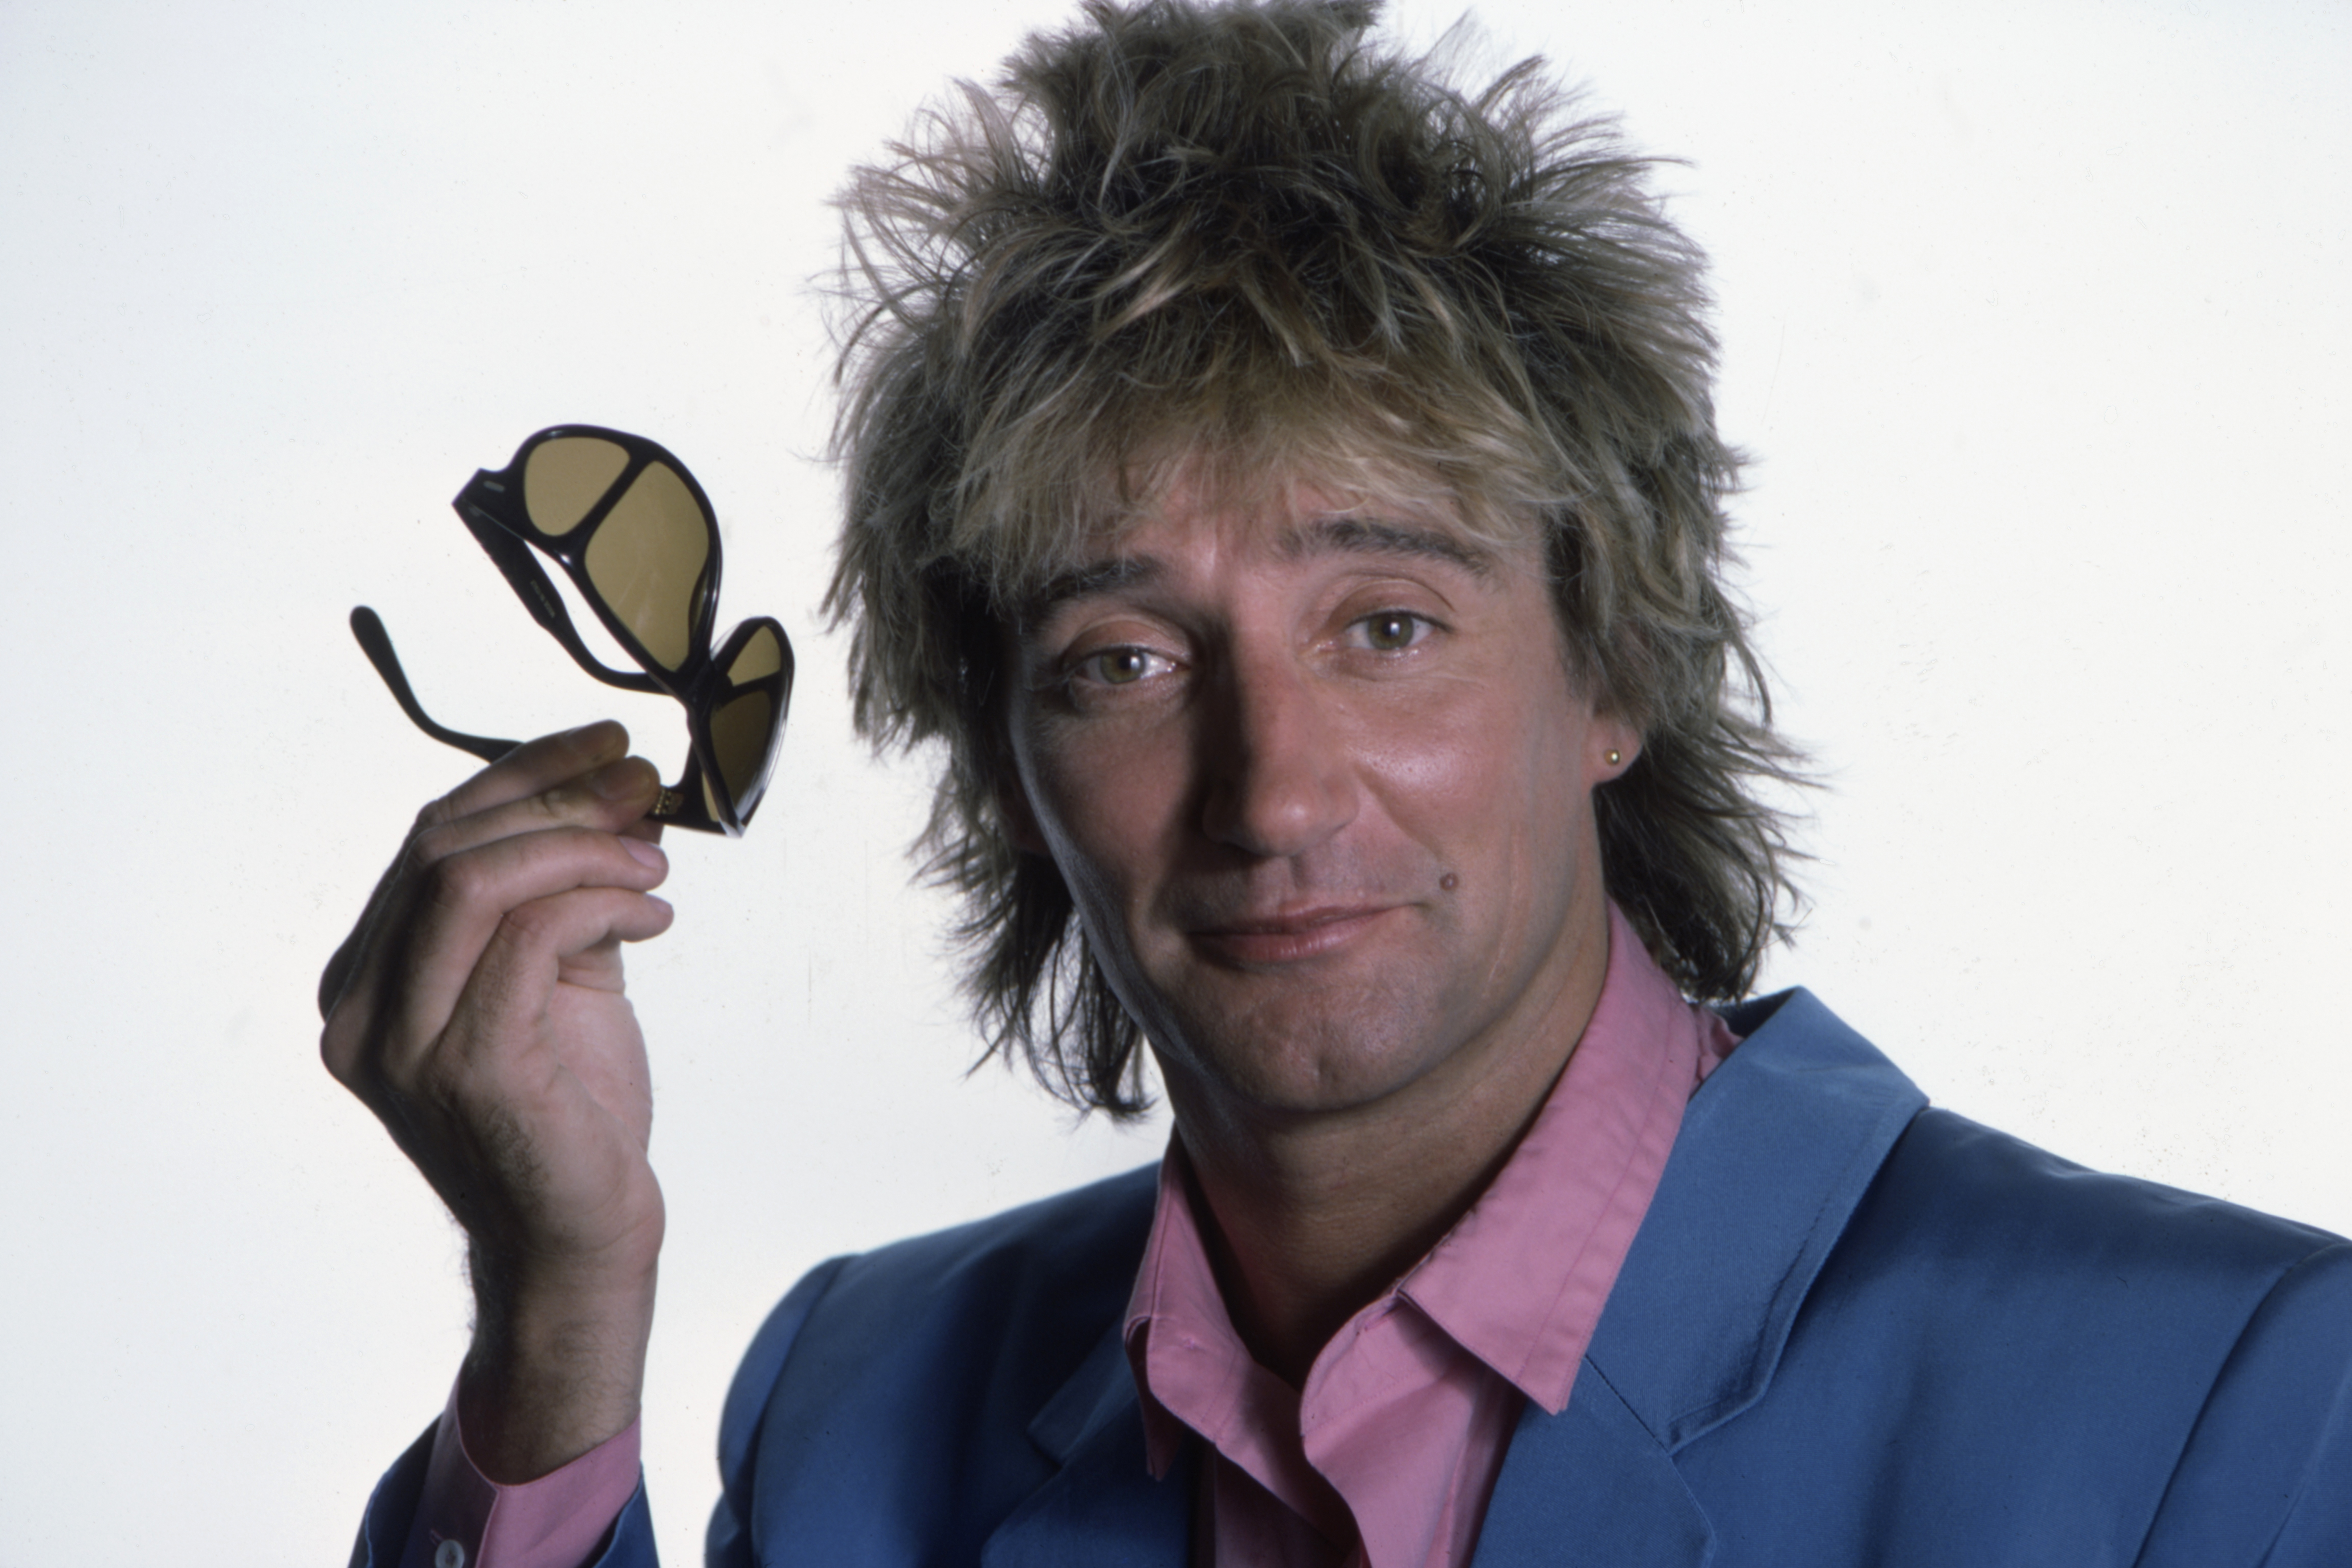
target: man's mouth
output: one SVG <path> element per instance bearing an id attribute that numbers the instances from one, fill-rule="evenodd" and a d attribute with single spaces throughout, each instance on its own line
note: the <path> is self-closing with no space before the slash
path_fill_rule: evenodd
<path id="1" fill-rule="evenodd" d="M 1291 963 L 1324 956 L 1357 940 L 1399 906 L 1391 904 L 1322 904 L 1286 910 L 1265 915 L 1223 918 L 1192 929 L 1188 936 L 1194 946 L 1213 958 L 1231 964 L 1249 966 Z"/>

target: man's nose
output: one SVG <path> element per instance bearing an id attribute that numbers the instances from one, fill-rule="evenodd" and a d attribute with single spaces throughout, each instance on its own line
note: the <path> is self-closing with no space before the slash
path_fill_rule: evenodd
<path id="1" fill-rule="evenodd" d="M 1325 841 L 1353 820 L 1360 803 L 1360 788 L 1344 718 L 1331 692 L 1294 662 L 1277 655 L 1234 662 L 1229 669 L 1210 722 L 1202 727 L 1201 760 L 1206 782 L 1202 825 L 1211 838 L 1261 859 L 1298 855 Z"/>

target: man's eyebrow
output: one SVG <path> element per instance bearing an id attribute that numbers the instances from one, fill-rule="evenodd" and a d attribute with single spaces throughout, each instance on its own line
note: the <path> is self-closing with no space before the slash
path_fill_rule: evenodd
<path id="1" fill-rule="evenodd" d="M 1350 515 L 1316 518 L 1284 532 L 1277 549 L 1283 559 L 1297 559 L 1321 553 L 1389 554 L 1439 559 L 1486 579 L 1496 565 L 1492 553 L 1446 529 Z M 1055 574 L 1021 600 L 1018 623 L 1032 626 L 1066 602 L 1146 584 L 1163 574 L 1164 564 L 1151 556 L 1123 556 L 1083 563 Z"/>
<path id="2" fill-rule="evenodd" d="M 1017 620 L 1021 625 L 1033 625 L 1066 602 L 1134 586 L 1161 574 L 1161 563 L 1150 557 L 1120 557 L 1082 564 L 1055 574 L 1020 600 Z"/>
<path id="3" fill-rule="evenodd" d="M 1443 528 L 1354 515 L 1321 517 L 1286 532 L 1280 546 L 1284 556 L 1291 559 L 1325 552 L 1393 554 L 1435 559 L 1455 565 L 1482 578 L 1491 575 L 1496 564 L 1492 553 L 1454 532 Z"/>

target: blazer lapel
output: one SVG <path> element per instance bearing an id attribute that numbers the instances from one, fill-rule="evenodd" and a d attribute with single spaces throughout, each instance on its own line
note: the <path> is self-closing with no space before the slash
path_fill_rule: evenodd
<path id="1" fill-rule="evenodd" d="M 1029 1437 L 1061 1468 L 1005 1520 L 986 1543 L 982 1561 L 986 1568 L 1186 1568 L 1193 1484 L 1191 1448 L 1167 1476 L 1155 1480 L 1148 1469 L 1139 1397 L 1124 1349 L 1120 1323 L 1114 1322 L 1080 1366 L 1029 1427 Z"/>
<path id="2" fill-rule="evenodd" d="M 1512 1438 L 1475 1552 L 1480 1568 L 1508 1564 L 1557 1564 L 1563 1568 L 1698 1568 L 1707 1562 L 1715 1541 L 1712 1529 L 1664 1448 L 1587 1362 L 1561 1416 L 1552 1417 L 1530 1402 Z"/>
<path id="3" fill-rule="evenodd" d="M 1587 1349 L 1588 1370 L 1599 1373 L 1671 1454 L 1762 1398 L 1811 1285 L 1895 1144 L 1927 1101 L 1907 1077 L 1801 988 L 1732 1011 L 1729 1022 L 1747 1038 L 1693 1097 L 1658 1189 Z"/>
<path id="4" fill-rule="evenodd" d="M 1801 989 L 1732 1011 L 1730 1021 L 1744 1041 L 1693 1097 L 1658 1189 L 1609 1299 L 1566 1409 L 1556 1417 L 1529 1404 L 1516 1431 L 1480 1536 L 1476 1561 L 1488 1568 L 1521 1563 L 1613 1564 L 1632 1568 L 1697 1568 L 1711 1558 L 1715 1531 L 1674 1461 L 1676 1451 L 1763 1398 L 1805 1296 L 1885 1159 L 1926 1099 L 1895 1066 Z"/>

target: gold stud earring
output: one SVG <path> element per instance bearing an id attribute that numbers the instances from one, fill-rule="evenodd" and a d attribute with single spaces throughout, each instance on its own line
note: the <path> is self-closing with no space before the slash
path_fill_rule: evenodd
<path id="1" fill-rule="evenodd" d="M 1615 767 L 1621 762 L 1621 754 L 1619 750 L 1612 748 L 1606 753 L 1606 759 L 1609 766 Z"/>

